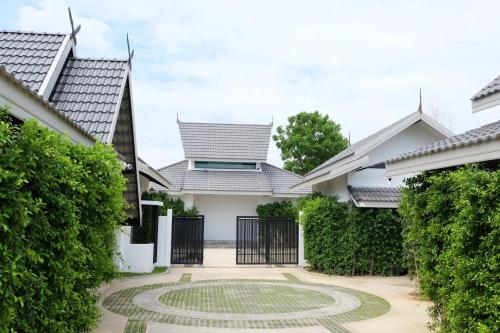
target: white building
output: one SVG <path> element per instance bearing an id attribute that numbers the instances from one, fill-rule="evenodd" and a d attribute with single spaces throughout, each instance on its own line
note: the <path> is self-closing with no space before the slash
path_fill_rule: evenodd
<path id="1" fill-rule="evenodd" d="M 257 205 L 275 201 L 292 200 L 310 192 L 310 188 L 290 191 L 291 186 L 302 180 L 302 177 L 266 163 L 272 127 L 272 124 L 266 125 L 178 122 L 185 158 L 186 159 L 157 170 L 173 185 L 168 189 L 153 185 L 153 190 L 166 192 L 170 197 L 183 199 L 186 207 L 195 206 L 201 215 L 205 215 L 205 226 L 204 235 L 206 241 L 234 241 L 236 237 L 236 216 L 255 216 Z"/>
<path id="2" fill-rule="evenodd" d="M 368 207 L 393 208 L 397 207 L 399 196 L 399 189 L 406 175 L 400 175 L 389 178 L 385 175 L 385 160 L 432 142 L 449 137 L 453 133 L 425 114 L 420 109 L 418 111 L 407 116 L 371 135 L 353 144 L 307 174 L 303 180 L 294 186 L 292 190 L 302 189 L 311 186 L 313 191 L 329 195 L 336 195 L 341 202 L 352 201 L 357 207 Z"/>

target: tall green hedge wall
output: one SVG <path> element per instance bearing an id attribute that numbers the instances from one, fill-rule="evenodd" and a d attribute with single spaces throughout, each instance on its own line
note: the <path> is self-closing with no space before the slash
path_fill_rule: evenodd
<path id="1" fill-rule="evenodd" d="M 115 275 L 113 256 L 115 252 L 115 231 L 126 218 L 124 210 L 126 204 L 123 198 L 124 182 L 121 172 L 121 167 L 112 148 L 99 143 L 90 148 L 73 144 L 66 138 L 41 126 L 33 119 L 15 127 L 9 122 L 5 107 L 0 109 L 0 332 L 89 332 L 100 314 L 96 305 L 97 289 L 103 281 L 110 281 Z"/>
<path id="2" fill-rule="evenodd" d="M 269 217 L 298 217 L 298 211 L 291 201 L 277 201 L 271 203 L 263 204 L 259 204 L 256 209 L 257 215 L 262 218 Z"/>
<path id="3" fill-rule="evenodd" d="M 313 269 L 330 274 L 347 275 L 399 275 L 405 273 L 406 269 L 402 254 L 402 228 L 399 215 L 395 209 L 371 209 L 357 208 L 348 203 L 341 203 L 334 197 L 316 197 L 301 203 L 302 209 L 304 213 L 300 220 L 304 230 L 305 252 L 305 258 Z"/>
<path id="4" fill-rule="evenodd" d="M 490 170 L 476 166 L 465 167 L 454 171 L 426 172 L 407 181 L 408 189 L 404 190 L 400 206 L 400 210 L 405 222 L 405 246 L 412 260 L 413 273 L 419 278 L 422 293 L 434 303 L 431 313 L 434 320 L 431 326 L 443 332 L 500 332 L 500 173 L 497 166 Z"/>

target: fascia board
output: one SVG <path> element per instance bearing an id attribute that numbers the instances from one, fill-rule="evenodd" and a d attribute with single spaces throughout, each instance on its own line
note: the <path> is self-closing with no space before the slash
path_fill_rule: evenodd
<path id="1" fill-rule="evenodd" d="M 497 92 L 493 94 L 476 100 L 472 100 L 471 103 L 472 112 L 474 113 L 490 108 L 500 105 L 500 92 Z"/>
<path id="2" fill-rule="evenodd" d="M 202 194 L 223 195 L 246 195 L 250 196 L 253 195 L 257 195 L 272 196 L 273 192 L 257 191 L 251 192 L 247 192 L 239 191 L 241 192 L 235 191 L 214 191 L 194 190 L 181 190 L 182 195 L 183 194 Z"/>
<path id="3" fill-rule="evenodd" d="M 500 159 L 500 139 L 474 144 L 444 151 L 437 152 L 390 163 L 386 163 L 386 176 L 390 177 L 403 175 L 425 171 L 444 168 L 478 162 Z"/>
<path id="4" fill-rule="evenodd" d="M 71 35 L 67 34 L 64 38 L 48 71 L 46 76 L 43 81 L 38 92 L 43 98 L 48 100 L 57 81 L 68 56 L 73 47 L 73 40 L 71 39 Z"/>

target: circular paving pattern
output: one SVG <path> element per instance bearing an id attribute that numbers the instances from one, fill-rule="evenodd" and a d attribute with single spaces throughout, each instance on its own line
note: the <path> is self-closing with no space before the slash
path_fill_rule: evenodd
<path id="1" fill-rule="evenodd" d="M 294 286 L 262 283 L 242 283 L 236 284 L 216 283 L 202 285 L 194 285 L 189 288 L 183 288 L 167 292 L 160 296 L 159 301 L 167 306 L 185 310 L 204 312 L 217 313 L 258 314 L 281 313 L 304 311 L 322 308 L 333 305 L 336 302 L 334 297 L 319 291 L 301 288 L 295 288 Z"/>
<path id="2" fill-rule="evenodd" d="M 262 280 L 218 280 L 214 281 L 183 282 L 150 285 L 122 290 L 111 295 L 103 301 L 103 305 L 109 310 L 133 319 L 193 326 L 243 328 L 278 328 L 316 326 L 321 325 L 328 328 L 333 332 L 348 332 L 338 324 L 379 316 L 389 310 L 389 304 L 381 298 L 370 294 L 355 290 L 328 285 L 314 284 L 292 281 Z"/>

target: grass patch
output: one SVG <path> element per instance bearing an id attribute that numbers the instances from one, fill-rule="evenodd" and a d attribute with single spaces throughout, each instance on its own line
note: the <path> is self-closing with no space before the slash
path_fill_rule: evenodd
<path id="1" fill-rule="evenodd" d="M 128 277 L 141 276 L 156 274 L 163 273 L 167 271 L 168 267 L 155 267 L 153 271 L 148 273 L 146 272 L 142 273 L 128 272 L 120 272 L 119 274 L 119 278 L 124 278 Z"/>

